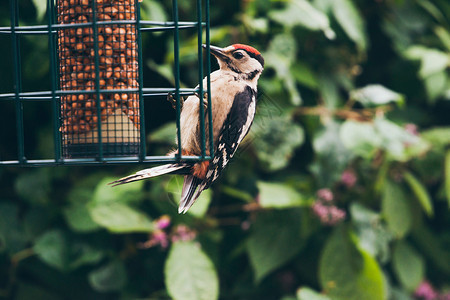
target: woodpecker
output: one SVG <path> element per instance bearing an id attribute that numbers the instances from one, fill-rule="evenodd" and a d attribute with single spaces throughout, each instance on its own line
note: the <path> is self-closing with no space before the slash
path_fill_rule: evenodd
<path id="1" fill-rule="evenodd" d="M 173 163 L 142 170 L 134 174 L 112 182 L 113 186 L 166 174 L 175 174 L 184 175 L 184 180 L 178 213 L 186 213 L 200 195 L 202 191 L 210 187 L 213 182 L 217 179 L 235 153 L 239 145 L 247 134 L 252 124 L 254 118 L 257 98 L 257 82 L 264 68 L 264 60 L 260 52 L 251 46 L 240 44 L 234 44 L 224 48 L 210 46 L 210 50 L 217 60 L 220 68 L 210 74 L 210 89 L 213 130 L 214 150 L 214 158 L 210 161 L 205 161 L 194 163 L 185 162 Z M 199 106 L 201 100 L 206 105 L 205 100 L 197 95 L 192 95 L 185 100 L 182 107 L 180 118 L 180 127 L 182 155 L 201 156 L 201 150 Z M 205 114 L 206 152 L 209 156 L 209 125 L 207 113 Z M 173 156 L 177 150 L 168 153 Z M 202 85 L 206 87 L 206 77 Z"/>

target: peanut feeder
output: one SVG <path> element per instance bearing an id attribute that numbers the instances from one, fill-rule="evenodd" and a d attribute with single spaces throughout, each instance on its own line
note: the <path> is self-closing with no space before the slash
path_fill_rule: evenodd
<path id="1" fill-rule="evenodd" d="M 89 157 L 97 157 L 100 134 L 104 154 L 106 156 L 130 156 L 139 154 L 139 138 L 140 118 L 139 113 L 137 32 L 135 23 L 129 21 L 136 20 L 136 0 L 94 0 L 62 0 L 57 0 L 58 24 L 69 24 L 58 31 L 58 50 L 61 97 L 61 128 L 64 158 Z"/>

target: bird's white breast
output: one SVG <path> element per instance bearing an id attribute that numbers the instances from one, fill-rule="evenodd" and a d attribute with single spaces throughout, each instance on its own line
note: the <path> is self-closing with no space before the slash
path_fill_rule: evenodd
<path id="1" fill-rule="evenodd" d="M 234 96 L 245 90 L 246 83 L 240 80 L 236 80 L 235 76 L 230 72 L 219 70 L 211 73 L 211 98 L 212 108 L 213 130 L 213 136 L 216 144 L 222 126 L 233 104 Z M 181 140 L 182 148 L 192 153 L 199 155 L 201 154 L 201 147 L 199 135 L 199 100 L 197 96 L 192 95 L 185 100 L 181 114 L 180 124 L 181 128 Z M 209 154 L 208 122 L 207 118 L 205 123 L 207 142 L 207 154 Z M 204 90 L 207 87 L 205 78 L 203 82 Z"/>

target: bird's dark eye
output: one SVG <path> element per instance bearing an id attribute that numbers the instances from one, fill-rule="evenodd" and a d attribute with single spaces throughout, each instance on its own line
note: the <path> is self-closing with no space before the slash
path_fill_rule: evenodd
<path id="1" fill-rule="evenodd" d="M 243 58 L 245 56 L 240 52 L 234 52 L 233 55 L 234 58 L 239 59 Z"/>

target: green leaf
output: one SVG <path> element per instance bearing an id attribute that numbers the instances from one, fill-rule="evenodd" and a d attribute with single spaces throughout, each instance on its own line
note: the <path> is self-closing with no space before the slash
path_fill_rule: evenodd
<path id="1" fill-rule="evenodd" d="M 435 26 L 434 31 L 435 33 L 439 38 L 442 43 L 447 49 L 449 52 L 450 50 L 450 32 L 447 30 L 442 26 Z"/>
<path id="2" fill-rule="evenodd" d="M 67 254 L 69 250 L 67 240 L 65 236 L 62 231 L 58 230 L 54 230 L 46 233 L 39 238 L 36 242 L 33 248 L 34 251 L 40 259 L 49 265 L 61 271 L 66 271 L 69 263 Z"/>
<path id="3" fill-rule="evenodd" d="M 263 53 L 266 63 L 266 67 L 270 67 L 274 69 L 278 77 L 283 80 L 282 82 L 290 95 L 292 104 L 297 105 L 301 104 L 302 100 L 298 90 L 296 87 L 294 79 L 290 72 L 292 63 L 294 61 L 297 49 L 296 42 L 292 34 L 290 33 L 281 33 L 283 34 L 278 34 L 271 40 L 267 52 Z"/>
<path id="4" fill-rule="evenodd" d="M 417 3 L 417 4 L 421 6 L 432 16 L 441 24 L 446 22 L 446 18 L 439 8 L 430 1 L 426 0 L 418 0 Z"/>
<path id="5" fill-rule="evenodd" d="M 305 0 L 298 0 L 294 1 L 288 1 L 285 8 L 281 10 L 269 11 L 269 18 L 283 25 L 288 27 L 301 26 L 308 29 L 313 30 L 322 30 L 326 37 L 330 39 L 335 39 L 335 32 L 331 29 L 327 15 L 322 12 L 311 5 L 311 3 Z"/>
<path id="6" fill-rule="evenodd" d="M 268 29 L 269 21 L 267 18 L 249 18 L 245 20 L 247 25 L 255 32 L 259 32 L 264 34 L 267 33 Z"/>
<path id="7" fill-rule="evenodd" d="M 338 227 L 331 236 L 326 244 L 320 259 L 319 272 L 320 282 L 322 287 L 333 300 L 358 300 L 362 299 L 367 300 L 378 300 L 387 299 L 382 272 L 375 259 L 370 256 L 366 251 L 357 249 L 353 242 L 348 231 L 342 227 Z"/>
<path id="8" fill-rule="evenodd" d="M 355 42 L 359 49 L 363 51 L 367 50 L 367 41 L 365 28 L 365 24 L 358 10 L 355 6 L 351 0 L 333 0 L 332 10 L 334 16 L 339 24 L 345 32 L 350 39 Z"/>
<path id="9" fill-rule="evenodd" d="M 207 189 L 202 192 L 198 198 L 194 203 L 187 213 L 194 216 L 198 217 L 202 217 L 206 214 L 210 204 L 212 197 L 212 193 L 211 189 Z M 178 204 L 181 199 L 181 195 L 183 184 L 184 178 L 180 176 L 173 176 L 168 182 L 165 188 L 168 193 L 172 196 L 173 200 Z"/>
<path id="10" fill-rule="evenodd" d="M 446 194 L 449 208 L 450 208 L 450 149 L 446 151 L 445 158 L 445 180 L 445 184 L 444 182 Z"/>
<path id="11" fill-rule="evenodd" d="M 331 300 L 330 298 L 325 295 L 319 293 L 311 289 L 306 287 L 301 287 L 303 288 L 298 289 L 297 294 L 297 299 L 300 300 Z"/>
<path id="12" fill-rule="evenodd" d="M 433 216 L 434 212 L 431 199 L 426 189 L 423 185 L 412 173 L 408 172 L 404 172 L 403 175 L 406 182 L 410 187 L 416 196 L 419 201 L 420 204 L 425 212 L 428 216 Z"/>
<path id="13" fill-rule="evenodd" d="M 365 158 L 372 158 L 375 154 L 378 148 L 382 146 L 382 139 L 377 133 L 373 125 L 368 123 L 359 122 L 348 120 L 342 124 L 340 130 L 339 135 L 342 141 L 345 146 L 356 154 L 361 156 Z"/>
<path id="14" fill-rule="evenodd" d="M 70 239 L 62 230 L 52 230 L 45 233 L 38 239 L 33 247 L 34 251 L 41 260 L 51 266 L 63 272 L 75 269 L 83 265 L 96 263 L 103 257 L 103 253 L 87 244 Z"/>
<path id="15" fill-rule="evenodd" d="M 396 236 L 400 238 L 406 235 L 410 231 L 412 224 L 412 216 L 407 196 L 401 186 L 387 179 L 384 184 L 383 190 L 382 201 L 382 211 L 385 217 L 388 227 Z"/>
<path id="16" fill-rule="evenodd" d="M 103 258 L 105 253 L 100 250 L 94 248 L 88 244 L 80 242 L 75 241 L 70 243 L 70 247 L 69 254 L 70 254 L 68 268 L 72 270 L 84 265 L 88 265 L 97 263 Z"/>
<path id="17" fill-rule="evenodd" d="M 38 21 L 42 21 L 45 15 L 47 8 L 47 0 L 32 0 L 34 5 L 36 9 L 36 13 L 37 13 L 36 17 Z"/>
<path id="18" fill-rule="evenodd" d="M 435 127 L 421 132 L 421 137 L 426 140 L 430 142 L 433 146 L 433 147 L 444 148 L 445 146 L 450 144 L 450 127 Z"/>
<path id="19" fill-rule="evenodd" d="M 346 147 L 340 137 L 339 133 L 341 130 L 341 125 L 334 121 L 329 121 L 323 129 L 317 131 L 313 141 L 313 148 L 318 157 L 320 167 L 319 171 L 320 178 L 324 178 L 328 182 L 323 182 L 323 186 L 328 186 L 339 179 L 342 173 L 350 161 L 354 156 Z"/>
<path id="20" fill-rule="evenodd" d="M 252 143 L 258 157 L 261 162 L 261 166 L 263 166 L 270 171 L 277 171 L 287 166 L 296 149 L 304 142 L 304 133 L 303 128 L 298 125 L 291 120 L 281 116 L 258 116 L 254 122 L 251 133 Z"/>
<path id="21" fill-rule="evenodd" d="M 431 75 L 445 70 L 449 66 L 450 62 L 450 57 L 447 53 L 440 51 L 436 49 L 429 48 L 422 46 L 412 46 L 405 51 L 405 56 L 410 59 L 415 60 L 420 60 L 421 64 L 419 74 L 423 79 Z"/>
<path id="22" fill-rule="evenodd" d="M 54 217 L 53 212 L 43 207 L 35 206 L 25 212 L 21 219 L 22 220 L 23 230 L 28 240 L 33 241 L 44 233 L 54 221 Z"/>
<path id="23" fill-rule="evenodd" d="M 430 145 L 420 137 L 409 132 L 404 128 L 384 118 L 376 118 L 374 125 L 378 135 L 381 140 L 381 148 L 387 151 L 388 157 L 395 160 L 404 162 L 412 158 L 416 158 L 424 153 L 429 149 Z"/>
<path id="24" fill-rule="evenodd" d="M 285 210 L 281 211 L 270 211 L 259 214 L 255 223 L 253 224 L 251 234 L 247 242 L 247 249 L 251 264 L 255 274 L 255 281 L 258 282 L 271 272 L 284 264 L 294 257 L 301 249 L 304 245 L 305 241 L 300 232 L 300 220 L 301 216 L 298 210 Z"/>
<path id="25" fill-rule="evenodd" d="M 164 271 L 165 275 L 165 282 L 168 292 L 173 299 L 178 300 L 209 300 L 218 299 L 219 289 L 218 277 L 214 266 L 210 259 L 201 249 L 197 243 L 191 242 L 175 242 L 171 247 L 168 258 L 165 263 Z"/>
<path id="26" fill-rule="evenodd" d="M 403 162 L 415 157 L 419 156 L 429 149 L 430 145 L 418 136 L 412 134 L 396 124 L 384 118 L 380 117 L 375 119 L 375 123 L 360 122 L 349 120 L 345 122 L 341 127 L 340 136 L 344 145 L 358 155 L 368 159 L 373 158 L 377 150 L 381 149 L 386 151 L 388 158 Z"/>
<path id="27" fill-rule="evenodd" d="M 152 232 L 154 228 L 153 224 L 149 217 L 143 213 L 124 204 L 120 203 L 102 203 L 98 204 L 92 204 L 88 206 L 88 210 L 94 222 L 114 233 L 141 232 Z"/>
<path id="28" fill-rule="evenodd" d="M 121 185 L 114 187 L 107 184 L 111 182 L 117 179 L 117 178 L 108 177 L 103 179 L 98 183 L 93 196 L 91 202 L 97 203 L 101 203 L 122 202 L 120 203 L 129 202 L 135 202 L 141 200 L 143 197 L 143 190 L 142 192 L 143 181 L 139 181 L 129 184 Z"/>
<path id="29" fill-rule="evenodd" d="M 317 89 L 319 86 L 318 80 L 316 76 L 309 66 L 304 63 L 300 61 L 296 60 L 293 64 L 290 69 L 291 70 L 291 74 L 293 75 L 297 82 L 303 85 L 312 89 Z"/>
<path id="30" fill-rule="evenodd" d="M 446 71 L 442 71 L 440 72 L 434 73 L 430 75 L 424 79 L 424 83 L 427 94 L 431 104 L 433 104 L 437 98 L 438 98 L 443 95 L 448 89 L 449 88 L 448 83 L 448 78 L 447 73 Z"/>
<path id="31" fill-rule="evenodd" d="M 318 86 L 321 98 L 323 99 L 324 103 L 327 108 L 332 109 L 338 107 L 341 100 L 339 87 L 337 81 L 334 76 L 328 73 L 321 72 L 318 77 Z"/>
<path id="32" fill-rule="evenodd" d="M 66 221 L 72 230 L 80 232 L 89 232 L 97 230 L 101 227 L 91 219 L 87 206 L 83 203 L 75 203 L 63 209 L 63 213 Z"/>
<path id="33" fill-rule="evenodd" d="M 393 250 L 393 255 L 392 262 L 395 274 L 403 287 L 410 291 L 414 291 L 424 278 L 424 270 L 425 266 L 423 258 L 405 241 L 402 240 L 397 242 Z"/>
<path id="34" fill-rule="evenodd" d="M 167 15 L 162 5 L 162 4 L 157 1 L 151 0 L 147 0 L 142 3 L 145 9 L 146 17 L 147 20 L 158 21 L 159 21 L 163 22 L 167 20 Z"/>
<path id="35" fill-rule="evenodd" d="M 433 231 L 425 225 L 414 227 L 414 231 L 412 232 L 412 236 L 415 246 L 416 244 L 421 251 L 420 252 L 427 256 L 427 259 L 431 262 L 434 269 L 438 270 L 444 273 L 448 276 L 450 276 L 450 253 L 448 250 L 448 246 L 444 240 L 437 233 Z"/>
<path id="36" fill-rule="evenodd" d="M 33 204 L 44 204 L 48 203 L 50 198 L 49 196 L 51 183 L 51 179 L 48 170 L 44 169 L 38 169 L 34 170 L 30 170 L 29 172 L 25 172 L 20 175 L 15 182 L 15 189 L 18 195 L 22 198 Z"/>
<path id="37" fill-rule="evenodd" d="M 397 102 L 401 107 L 404 103 L 404 96 L 389 89 L 381 85 L 375 84 L 371 85 L 368 85 L 362 88 L 355 90 L 350 93 L 350 98 L 361 103 L 363 106 L 370 107 L 387 104 L 391 102 Z"/>
<path id="38" fill-rule="evenodd" d="M 305 200 L 300 193 L 285 184 L 263 182 L 259 181 L 257 184 L 259 192 L 259 202 L 262 207 L 269 208 L 275 208 L 279 209 L 292 207 L 306 205 Z"/>
<path id="39" fill-rule="evenodd" d="M 125 267 L 122 261 L 118 260 L 115 260 L 89 273 L 88 277 L 90 285 L 97 291 L 102 292 L 107 292 L 118 291 L 122 289 L 125 285 L 127 280 L 127 276 Z"/>
<path id="40" fill-rule="evenodd" d="M 392 239 L 392 234 L 389 232 L 384 224 L 380 222 L 380 215 L 377 213 L 368 209 L 360 204 L 356 203 L 352 203 L 350 207 L 350 213 L 354 227 L 355 232 L 358 237 L 358 247 L 365 250 L 373 257 L 377 257 L 381 263 L 389 262 L 390 257 L 390 248 L 389 246 Z"/>
<path id="41" fill-rule="evenodd" d="M 10 203 L 0 203 L 0 253 L 6 250 L 9 254 L 13 254 L 25 248 L 27 240 L 22 223 L 18 220 L 19 211 L 18 207 L 14 204 Z"/>
<path id="42" fill-rule="evenodd" d="M 375 121 L 374 128 L 376 131 L 376 135 L 379 137 L 380 141 L 379 147 L 386 150 L 388 155 L 394 159 L 402 161 L 406 159 L 405 152 L 405 143 L 412 144 L 416 143 L 419 138 L 409 133 L 398 125 L 383 118 L 377 118 Z"/>

